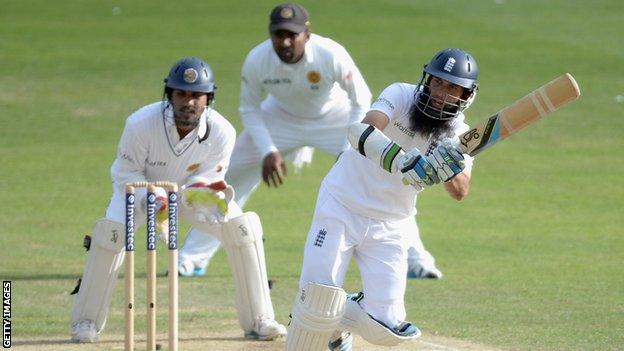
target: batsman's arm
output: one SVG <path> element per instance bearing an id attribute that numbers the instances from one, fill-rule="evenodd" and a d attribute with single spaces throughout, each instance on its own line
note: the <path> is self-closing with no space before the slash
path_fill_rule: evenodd
<path id="1" fill-rule="evenodd" d="M 348 132 L 348 139 L 352 147 L 365 157 L 377 163 L 382 168 L 391 173 L 397 172 L 398 168 L 398 161 L 405 153 L 401 147 L 390 139 L 381 131 L 386 127 L 389 122 L 389 117 L 380 111 L 370 110 L 361 123 L 355 123 L 350 126 Z"/>
<path id="2" fill-rule="evenodd" d="M 444 187 L 447 193 L 454 199 L 460 201 L 468 195 L 470 188 L 471 173 L 471 169 L 467 168 L 459 174 L 449 181 L 444 183 Z"/>

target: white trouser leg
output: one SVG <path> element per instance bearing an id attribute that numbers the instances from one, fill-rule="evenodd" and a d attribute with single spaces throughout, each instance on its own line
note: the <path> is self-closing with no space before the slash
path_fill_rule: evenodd
<path id="1" fill-rule="evenodd" d="M 433 256 L 426 250 L 422 241 L 419 234 L 419 229 L 415 221 L 413 221 L 413 230 L 411 230 L 407 233 L 410 238 L 410 246 L 408 250 L 408 263 L 409 267 L 420 266 L 427 270 L 435 269 L 435 260 Z"/>
<path id="2" fill-rule="evenodd" d="M 205 268 L 220 247 L 220 242 L 215 237 L 197 230 L 199 229 L 192 228 L 187 236 L 183 247 L 180 249 L 178 261 L 180 266 L 190 263 L 193 266 L 197 268 Z"/>
<path id="3" fill-rule="evenodd" d="M 361 304 L 362 308 L 374 318 L 391 328 L 395 327 L 405 320 L 406 314 L 404 304 L 404 297 L 406 285 L 407 262 L 406 255 L 407 240 L 406 230 L 410 225 L 409 220 L 397 221 L 383 221 L 371 220 L 365 240 L 356 248 L 354 256 L 359 267 L 362 278 L 364 298 Z M 385 289 L 378 289 L 381 285 Z"/>
<path id="4" fill-rule="evenodd" d="M 345 231 L 345 225 L 343 220 L 347 219 L 349 214 L 344 212 L 343 208 L 331 197 L 325 189 L 321 187 L 318 197 L 314 215 L 304 248 L 304 256 L 299 285 L 300 290 L 310 283 L 318 283 L 332 286 L 341 287 L 353 253 L 355 243 L 353 238 L 349 237 Z"/>
<path id="5" fill-rule="evenodd" d="M 235 201 L 242 209 L 251 195 L 258 186 L 261 180 L 261 165 L 262 155 L 260 155 L 251 137 L 248 132 L 243 131 L 236 141 L 229 168 L 226 177 L 226 182 L 235 189 Z"/>

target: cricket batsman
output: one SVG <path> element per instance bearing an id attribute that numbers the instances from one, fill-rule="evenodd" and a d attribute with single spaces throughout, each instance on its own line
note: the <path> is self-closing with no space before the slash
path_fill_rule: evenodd
<path id="1" fill-rule="evenodd" d="M 478 85 L 478 66 L 472 55 L 459 48 L 441 50 L 426 64 L 419 84 L 395 83 L 387 87 L 372 105 L 362 122 L 353 124 L 347 133 L 351 148 L 344 152 L 322 182 L 310 230 L 306 241 L 298 294 L 295 300 L 288 332 L 286 350 L 324 350 L 329 346 L 331 350 L 352 350 L 352 333 L 356 333 L 372 344 L 390 346 L 420 337 L 420 329 L 407 321 L 404 300 L 407 267 L 406 252 L 415 230 L 416 197 L 425 188 L 441 182 L 452 199 L 461 200 L 469 193 L 472 158 L 461 153 L 456 146 L 458 135 L 468 130 L 463 113 L 475 99 Z M 361 273 L 363 292 L 347 296 L 341 287 L 351 258 L 355 259 Z"/>
<path id="2" fill-rule="evenodd" d="M 180 214 L 192 224 L 191 232 L 209 233 L 222 241 L 229 260 L 235 283 L 235 299 L 240 324 L 247 338 L 271 340 L 286 334 L 286 327 L 276 322 L 267 282 L 261 223 L 254 212 L 243 213 L 233 200 L 235 190 L 224 182 L 224 176 L 228 168 L 236 136 L 235 128 L 213 107 L 216 87 L 213 72 L 209 65 L 199 58 L 185 58 L 174 64 L 165 80 L 163 100 L 143 107 L 135 112 L 128 118 L 118 147 L 117 156 L 111 168 L 113 194 L 105 215 L 95 223 L 87 259 L 80 286 L 74 301 L 71 319 L 71 337 L 74 342 L 95 342 L 104 328 L 116 280 L 124 259 L 125 183 L 141 181 L 167 181 L 181 184 Z M 167 237 L 167 205 L 165 189 L 158 188 L 160 195 L 157 200 L 160 237 Z M 136 189 L 137 203 L 144 203 L 136 208 L 135 221 L 137 227 L 145 223 L 145 189 Z M 245 231 L 245 242 L 236 239 L 239 231 Z"/>

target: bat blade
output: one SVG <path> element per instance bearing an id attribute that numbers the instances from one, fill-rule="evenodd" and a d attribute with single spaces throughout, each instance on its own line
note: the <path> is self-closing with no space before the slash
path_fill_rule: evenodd
<path id="1" fill-rule="evenodd" d="M 555 111 L 568 103 L 577 99 L 580 95 L 580 90 L 577 83 L 571 74 L 566 73 L 535 90 L 490 117 L 485 121 L 459 136 L 461 150 L 465 153 L 474 156 L 488 148 L 514 134 L 543 117 Z"/>

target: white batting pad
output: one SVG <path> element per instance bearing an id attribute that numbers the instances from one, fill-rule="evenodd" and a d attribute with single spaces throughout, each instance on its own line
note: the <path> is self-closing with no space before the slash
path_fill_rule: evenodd
<path id="1" fill-rule="evenodd" d="M 294 303 L 291 322 L 288 328 L 286 347 L 286 351 L 297 351 L 301 350 L 312 351 L 316 351 L 327 350 L 329 340 L 334 332 L 338 327 L 345 310 L 346 295 L 343 289 L 338 287 L 314 283 L 308 283 L 298 294 Z"/>
<path id="2" fill-rule="evenodd" d="M 119 271 L 124 259 L 125 233 L 124 224 L 103 218 L 95 223 L 93 230 L 93 241 L 88 253 L 87 261 L 78 293 L 75 298 L 72 311 L 71 324 L 86 319 L 93 321 L 98 332 L 102 330 L 105 324 L 112 294 Z"/>
<path id="3" fill-rule="evenodd" d="M 246 334 L 252 333 L 254 327 L 254 323 L 258 317 L 263 316 L 274 319 L 274 313 L 271 301 L 267 277 L 263 243 L 262 239 L 263 233 L 259 217 L 253 212 L 247 212 L 223 224 L 222 243 L 226 252 L 235 283 L 235 300 L 238 311 L 240 325 Z"/>
<path id="4" fill-rule="evenodd" d="M 340 328 L 359 334 L 362 338 L 371 343 L 377 345 L 390 346 L 394 346 L 408 340 L 416 339 L 421 335 L 419 330 L 416 327 L 414 333 L 410 334 L 401 335 L 374 319 L 365 311 L 362 308 L 358 302 L 351 298 L 346 300 L 346 306 L 344 315 L 340 323 Z"/>

